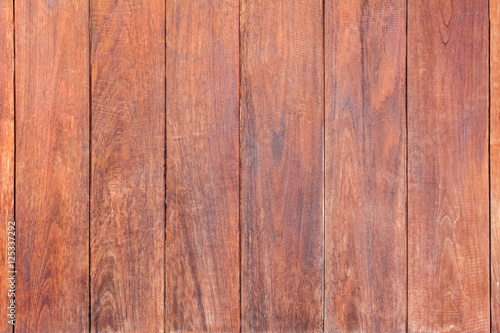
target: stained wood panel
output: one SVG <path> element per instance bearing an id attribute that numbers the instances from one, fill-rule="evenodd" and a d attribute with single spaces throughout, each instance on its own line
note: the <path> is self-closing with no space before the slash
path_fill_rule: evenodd
<path id="1" fill-rule="evenodd" d="M 314 332 L 322 329 L 323 186 L 323 1 L 242 0 L 241 13 L 241 173 L 242 295 L 242 330 L 251 332 L 284 331 Z"/>
<path id="2" fill-rule="evenodd" d="M 165 215 L 164 200 L 165 86 L 165 9 L 163 0 L 129 1 L 91 0 L 92 140 L 91 211 L 91 325 L 93 331 L 119 332 L 164 332 L 164 235 Z"/>
<path id="3" fill-rule="evenodd" d="M 409 0 L 408 17 L 408 186 L 408 225 L 409 331 L 488 331 L 490 324 L 489 291 L 489 249 L 488 112 L 488 1 L 432 2 Z"/>
<path id="4" fill-rule="evenodd" d="M 0 244 L 2 244 L 0 255 L 0 269 L 4 272 L 12 271 L 8 259 L 9 247 L 9 243 L 14 235 L 8 230 L 9 222 L 14 222 L 14 75 L 13 70 L 14 66 L 13 19 L 13 1 L 9 0 L 1 0 L 0 5 L 0 54 L 0 169 L 0 224 L 2 229 L 0 231 Z M 12 275 L 5 273 L 0 281 L 0 309 L 6 309 L 10 304 L 10 298 L 8 295 L 10 288 L 10 282 L 6 279 Z M 8 332 L 12 331 L 12 326 L 8 323 L 11 318 L 7 317 L 7 313 L 0 317 L 0 332 Z"/>
<path id="5" fill-rule="evenodd" d="M 490 0 L 490 99 L 490 141 L 491 195 L 491 291 L 491 326 L 492 332 L 500 332 L 500 56 L 500 0 Z"/>
<path id="6" fill-rule="evenodd" d="M 239 294 L 239 97 L 239 0 L 205 0 L 181 1 L 167 0 L 167 166 L 166 293 L 167 300 L 165 317 L 168 331 L 177 332 L 239 332 L 240 303 Z"/>
<path id="7" fill-rule="evenodd" d="M 405 0 L 381 1 L 377 0 L 348 2 L 335 0 L 325 2 L 325 73 L 326 77 L 325 142 L 325 332 L 401 332 L 406 330 L 406 102 L 406 4 Z"/>
<path id="8" fill-rule="evenodd" d="M 88 330 L 89 291 L 88 286 L 89 260 L 88 256 L 89 194 L 89 60 L 88 0 L 64 1 L 20 0 L 15 2 L 15 32 L 16 54 L 15 60 L 16 112 L 16 187 L 17 249 L 16 332 L 56 331 L 79 332 Z"/>

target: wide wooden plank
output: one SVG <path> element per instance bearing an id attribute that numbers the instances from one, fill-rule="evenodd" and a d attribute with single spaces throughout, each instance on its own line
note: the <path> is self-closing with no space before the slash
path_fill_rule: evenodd
<path id="1" fill-rule="evenodd" d="M 490 0 L 490 102 L 490 148 L 491 202 L 491 316 L 492 332 L 500 332 L 500 0 Z"/>
<path id="2" fill-rule="evenodd" d="M 167 27 L 167 202 L 166 279 L 166 315 L 167 330 L 171 332 L 239 332 L 240 303 L 239 292 L 239 108 L 238 102 L 239 74 L 239 0 L 199 0 L 185 1 L 167 0 Z"/>
<path id="3" fill-rule="evenodd" d="M 325 82 L 326 86 L 325 139 L 325 332 L 401 332 L 406 331 L 406 0 L 381 0 L 357 1 L 328 0 L 325 4 Z"/>
<path id="4" fill-rule="evenodd" d="M 12 278 L 13 274 L 6 272 L 13 271 L 13 245 L 15 235 L 14 215 L 14 83 L 13 70 L 14 66 L 13 19 L 13 0 L 0 0 L 0 113 L 0 227 L 0 242 L 1 246 L 0 257 L 0 268 L 3 273 L 0 282 L 0 309 L 5 309 L 6 313 L 0 317 L 0 332 L 12 332 L 12 325 L 8 323 L 15 318 L 8 307 L 12 307 L 11 302 L 13 297 L 9 296 L 11 284 L 7 278 Z"/>
<path id="5" fill-rule="evenodd" d="M 163 0 L 135 1 L 91 0 L 91 68 L 92 80 L 91 225 L 91 326 L 93 331 L 120 332 L 164 332 L 164 236 L 165 214 L 164 202 L 165 122 L 165 22 L 165 9 Z"/>
<path id="6" fill-rule="evenodd" d="M 241 11 L 241 166 L 242 300 L 242 330 L 252 332 L 314 332 L 322 330 L 323 223 L 323 1 L 243 0 Z"/>
<path id="7" fill-rule="evenodd" d="M 16 112 L 16 212 L 18 238 L 17 249 L 16 332 L 79 332 L 88 331 L 89 292 L 88 287 L 89 261 L 89 83 L 89 59 L 88 0 L 60 1 L 30 0 L 16 0 L 15 5 L 15 32 L 16 54 L 15 58 Z"/>
<path id="8" fill-rule="evenodd" d="M 489 241 L 488 94 L 488 1 L 427 1 L 409 0 L 408 21 L 408 219 L 409 332 L 434 331 L 488 331 L 490 323 L 489 288 Z"/>

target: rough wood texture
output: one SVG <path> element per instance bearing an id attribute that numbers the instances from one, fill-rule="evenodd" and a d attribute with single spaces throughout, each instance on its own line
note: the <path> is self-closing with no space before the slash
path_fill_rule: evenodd
<path id="1" fill-rule="evenodd" d="M 14 65 L 13 50 L 13 0 L 0 0 L 0 118 L 0 234 L 0 269 L 2 272 L 0 283 L 0 309 L 6 313 L 0 316 L 0 332 L 12 332 L 12 326 L 7 322 L 11 319 L 7 316 L 7 307 L 10 306 L 10 299 L 8 296 L 10 285 L 7 272 L 13 270 L 9 268 L 7 255 L 10 251 L 8 241 L 13 240 L 10 238 L 15 236 L 8 231 L 8 223 L 14 221 L 14 84 L 13 69 Z"/>
<path id="2" fill-rule="evenodd" d="M 500 332 L 500 0 L 490 0 L 490 94 L 491 98 L 490 105 L 490 139 L 491 197 L 491 316 L 492 332 Z"/>
<path id="3" fill-rule="evenodd" d="M 17 256 L 16 332 L 82 332 L 88 330 L 89 291 L 88 286 L 89 260 L 88 256 L 89 194 L 89 135 L 88 0 L 67 1 L 15 0 L 16 84 L 16 179 Z"/>
<path id="4" fill-rule="evenodd" d="M 401 332 L 406 330 L 406 108 L 405 72 L 406 54 L 406 2 L 402 0 L 383 1 L 385 0 L 355 1 L 327 0 L 325 11 L 326 128 L 325 145 L 325 332 Z"/>
<path id="5" fill-rule="evenodd" d="M 408 23 L 408 166 L 409 170 L 408 221 L 409 331 L 417 332 L 456 331 L 488 331 L 490 324 L 489 289 L 489 247 L 488 130 L 488 1 L 427 1 L 409 0 Z"/>
<path id="6" fill-rule="evenodd" d="M 197 0 L 187 1 L 167 0 L 167 189 L 166 294 L 166 317 L 167 330 L 173 332 L 239 332 L 240 303 L 239 294 L 239 108 L 238 100 L 239 72 L 239 0 Z"/>
<path id="7" fill-rule="evenodd" d="M 164 332 L 164 235 L 165 215 L 164 200 L 165 98 L 164 89 L 165 57 L 164 30 L 165 9 L 163 0 L 137 1 L 91 0 L 92 42 L 91 46 L 92 96 L 91 255 L 91 264 L 92 330 L 98 332 Z"/>
<path id="8" fill-rule="evenodd" d="M 242 330 L 252 332 L 314 332 L 322 330 L 323 188 L 323 20 L 322 1 L 243 0 L 241 11 L 241 62 L 242 69 L 241 108 L 241 206 L 242 250 Z"/>

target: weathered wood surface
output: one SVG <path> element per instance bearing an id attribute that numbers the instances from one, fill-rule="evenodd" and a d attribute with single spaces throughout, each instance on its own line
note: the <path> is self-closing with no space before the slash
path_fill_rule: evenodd
<path id="1" fill-rule="evenodd" d="M 168 332 L 239 332 L 240 320 L 239 251 L 239 91 L 239 2 L 235 0 L 195 0 L 191 1 L 167 1 L 167 163 L 166 277 L 166 311 L 165 316 Z"/>
<path id="2" fill-rule="evenodd" d="M 323 226 L 323 9 L 322 1 L 242 0 L 241 7 L 241 206 L 242 264 L 241 268 L 242 330 L 253 332 L 316 332 L 322 330 Z"/>
<path id="3" fill-rule="evenodd" d="M 165 147 L 165 8 L 163 0 L 133 1 L 91 0 L 92 142 L 91 213 L 91 327 L 94 332 L 164 332 L 164 279 L 165 185 L 164 181 Z"/>
<path id="4" fill-rule="evenodd" d="M 7 309 L 7 222 L 17 219 L 17 332 L 239 332 L 369 332 L 500 331 L 500 1 L 336 0 L 150 0 L 0 0 L 0 243 L 0 307 Z M 12 332 L 5 313 L 0 316 L 0 332 Z"/>
<path id="5" fill-rule="evenodd" d="M 16 192 L 15 203 L 17 230 L 16 332 L 77 332 L 88 331 L 89 293 L 88 289 L 89 267 L 89 54 L 88 0 L 67 1 L 17 0 L 15 4 L 15 44 Z"/>
<path id="6" fill-rule="evenodd" d="M 409 0 L 408 13 L 408 256 L 408 327 L 411 332 L 434 331 L 488 331 L 490 326 L 489 263 L 489 193 L 488 142 L 488 0 L 451 2 L 446 0 L 441 2 Z"/>
<path id="7" fill-rule="evenodd" d="M 406 330 L 406 71 L 406 2 L 402 0 L 383 1 L 379 0 L 355 1 L 327 0 L 325 11 L 325 77 L 326 81 L 325 138 L 325 332 L 402 332 Z"/>

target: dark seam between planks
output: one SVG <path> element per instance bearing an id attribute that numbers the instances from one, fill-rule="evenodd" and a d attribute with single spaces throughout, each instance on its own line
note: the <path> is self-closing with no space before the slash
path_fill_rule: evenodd
<path id="1" fill-rule="evenodd" d="M 16 87 L 15 72 L 16 66 L 15 56 L 16 52 L 15 15 L 15 0 L 13 0 L 12 3 L 12 43 L 13 51 L 12 68 L 13 70 L 11 79 L 13 84 L 13 118 L 14 124 L 13 137 L 14 135 L 13 141 L 14 145 L 13 150 L 13 160 L 14 164 L 13 181 L 13 214 L 14 224 L 16 220 L 16 165 L 17 167 L 16 158 L 16 120 Z M 16 257 L 14 260 L 14 275 L 17 279 L 16 266 Z M 15 223 L 15 240 L 17 241 L 17 228 L 19 227 Z M 15 333 L 15 325 L 12 325 L 12 333 Z M 14 292 L 14 303 L 16 297 Z"/>
<path id="2" fill-rule="evenodd" d="M 326 49 L 325 44 L 326 22 L 325 17 L 326 19 L 326 0 L 322 1 L 323 20 L 322 24 L 323 30 L 323 37 L 322 35 L 323 43 L 323 112 L 323 119 L 322 123 L 323 129 L 323 147 L 322 151 L 323 169 L 322 200 L 323 204 L 322 211 L 323 232 L 322 261 L 322 325 L 322 331 L 325 332 L 325 303 L 326 299 L 325 290 L 326 273 L 325 268 L 326 264 L 325 259 L 326 261 L 326 231 L 325 210 L 326 204 L 325 200 L 326 174 Z"/>
<path id="3" fill-rule="evenodd" d="M 406 237 L 405 241 L 406 253 L 406 321 L 405 325 L 406 329 L 406 332 L 409 332 L 409 263 L 409 249 L 408 245 L 409 227 L 409 202 L 408 198 L 409 178 L 409 158 L 408 160 L 409 152 L 408 140 L 409 134 L 408 109 L 408 26 L 408 14 L 409 8 L 408 4 L 410 0 L 405 1 L 406 12 L 405 23 L 406 27 L 405 48 L 406 46 L 405 55 L 405 127 L 406 131 L 405 136 L 406 140 L 405 155 L 405 169 L 406 207 Z"/>
<path id="4" fill-rule="evenodd" d="M 167 240 L 167 167 L 167 147 L 168 149 L 167 140 L 167 54 L 166 50 L 167 46 L 166 44 L 167 28 L 167 0 L 164 0 L 164 34 L 163 38 L 164 44 L 163 43 L 164 59 L 164 144 L 163 142 L 164 156 L 163 160 L 164 168 L 164 186 L 163 201 L 164 213 L 164 232 L 163 230 L 164 237 L 163 258 L 164 276 L 163 287 L 164 291 L 163 300 L 163 331 L 167 332 L 166 312 L 167 296 L 167 266 L 166 262 Z"/>
<path id="5" fill-rule="evenodd" d="M 488 203 L 489 235 L 489 267 L 488 271 L 489 275 L 489 311 L 490 316 L 489 325 L 490 325 L 489 330 L 491 332 L 493 325 L 492 300 L 492 291 L 491 293 L 492 285 L 492 272 L 491 249 L 491 244 L 492 232 L 491 223 L 492 217 L 491 202 L 491 188 L 492 190 L 491 181 L 491 60 L 491 21 L 490 0 L 488 0 L 488 68 L 488 199 L 489 199 Z"/>
<path id="6" fill-rule="evenodd" d="M 238 73 L 238 122 L 239 120 L 238 129 L 238 184 L 239 188 L 238 201 L 238 215 L 239 237 L 239 308 L 239 332 L 242 333 L 242 233 L 241 204 L 242 201 L 241 180 L 241 141 L 242 130 L 241 125 L 241 91 L 242 69 L 242 31 L 241 27 L 242 5 L 242 0 L 239 0 L 238 5 L 238 44 L 239 42 L 238 50 L 239 54 Z"/>
<path id="7" fill-rule="evenodd" d="M 88 0 L 88 43 L 89 47 L 88 54 L 88 74 L 89 80 L 88 84 L 89 98 L 89 178 L 88 189 L 89 193 L 88 216 L 89 221 L 88 226 L 88 262 L 89 266 L 88 269 L 89 273 L 88 278 L 88 295 L 89 299 L 88 310 L 88 326 L 89 332 L 92 332 L 92 298 L 91 275 L 91 242 L 92 222 L 91 224 L 92 216 L 91 204 L 92 182 L 92 60 L 91 62 L 92 56 L 92 31 L 91 0 Z"/>

